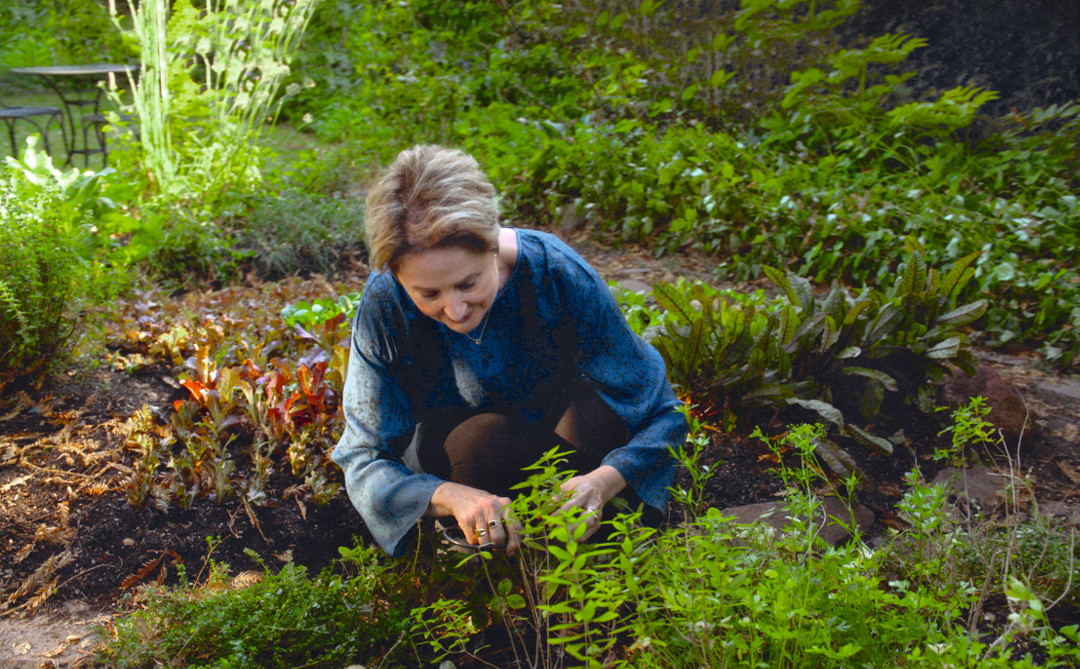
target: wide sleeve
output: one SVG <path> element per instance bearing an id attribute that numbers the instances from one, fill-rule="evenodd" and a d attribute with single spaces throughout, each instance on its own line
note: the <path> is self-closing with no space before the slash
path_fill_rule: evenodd
<path id="1" fill-rule="evenodd" d="M 344 431 L 331 457 L 343 470 L 347 494 L 376 541 L 388 554 L 399 556 L 407 549 L 406 537 L 427 509 L 433 492 L 443 481 L 435 476 L 412 472 L 388 445 L 408 440 L 415 427 L 411 403 L 401 384 L 404 378 L 402 354 L 397 348 L 397 343 L 408 339 L 393 335 L 393 330 L 387 327 L 388 314 L 380 306 L 372 285 L 363 296 L 353 323 L 350 355 L 343 397 Z"/>
<path id="2" fill-rule="evenodd" d="M 564 263 L 553 266 L 553 278 L 564 313 L 574 320 L 579 349 L 579 368 L 581 373 L 591 379 L 599 394 L 623 421 L 630 436 L 627 445 L 611 451 L 602 462 L 615 468 L 644 502 L 659 509 L 665 508 L 669 488 L 673 482 L 677 462 L 669 449 L 684 442 L 688 431 L 687 419 L 679 410 L 683 403 L 676 397 L 667 376 L 665 365 L 658 351 L 631 330 L 611 292 L 598 275 L 584 260 L 570 249 Z"/>

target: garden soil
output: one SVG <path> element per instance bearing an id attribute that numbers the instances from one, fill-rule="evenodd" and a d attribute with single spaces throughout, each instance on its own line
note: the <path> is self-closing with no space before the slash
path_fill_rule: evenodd
<path id="1" fill-rule="evenodd" d="M 275 503 L 253 508 L 234 499 L 219 505 L 203 498 L 187 510 L 160 511 L 129 506 L 121 487 L 136 458 L 124 445 L 121 424 L 144 404 L 162 416 L 185 393 L 168 365 L 160 362 L 129 373 L 103 366 L 96 370 L 67 370 L 40 388 L 6 389 L 0 404 L 0 667 L 78 666 L 86 661 L 99 633 L 114 615 L 138 605 L 138 586 L 153 582 L 174 583 L 181 564 L 191 580 L 205 575 L 210 559 L 231 565 L 234 574 L 260 568 L 244 551 L 250 548 L 272 568 L 294 561 L 315 572 L 333 563 L 341 546 L 368 540 L 361 523 L 342 492 L 326 506 L 284 491 L 293 481 L 277 480 L 270 485 Z M 954 402 L 971 392 L 997 398 L 1013 444 L 1020 440 L 1021 473 L 1028 477 L 1041 504 L 1075 525 L 1080 492 L 1080 382 L 1040 370 L 1033 355 L 981 352 L 984 372 L 977 378 L 942 389 L 943 398 Z M 941 418 L 912 412 L 904 429 L 909 441 L 891 458 L 857 457 L 865 476 L 859 499 L 872 514 L 871 536 L 903 524 L 892 509 L 904 490 L 902 476 L 918 464 L 928 478 L 937 472 L 929 454 L 940 441 Z M 760 440 L 715 429 L 705 458 L 718 469 L 707 490 L 708 504 L 722 508 L 772 501 L 782 492 L 770 454 Z M 658 281 L 714 278 L 709 260 L 690 256 L 655 258 L 645 250 L 603 247 L 583 235 L 569 239 L 604 276 L 639 291 Z M 1076 621 L 1077 610 L 1058 610 L 1064 620 Z M 361 289 L 365 273 L 359 270 L 351 280 Z"/>

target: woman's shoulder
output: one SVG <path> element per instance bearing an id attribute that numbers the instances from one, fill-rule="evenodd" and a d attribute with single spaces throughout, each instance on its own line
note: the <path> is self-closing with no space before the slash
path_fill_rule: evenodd
<path id="1" fill-rule="evenodd" d="M 404 295 L 397 282 L 389 272 L 375 271 L 368 278 L 365 283 L 357 313 L 361 321 L 367 321 L 371 324 L 380 322 L 386 324 L 391 321 L 407 320 L 408 316 L 408 298 Z"/>
<path id="2" fill-rule="evenodd" d="M 534 264 L 544 265 L 552 269 L 567 269 L 584 270 L 588 273 L 593 273 L 593 269 L 584 258 L 567 243 L 553 233 L 537 230 L 521 228 L 517 229 L 519 254 Z"/>
<path id="3" fill-rule="evenodd" d="M 366 280 L 362 291 L 361 302 L 362 307 L 369 309 L 377 305 L 390 305 L 397 301 L 397 292 L 394 278 L 389 272 L 379 271 L 373 271 Z"/>

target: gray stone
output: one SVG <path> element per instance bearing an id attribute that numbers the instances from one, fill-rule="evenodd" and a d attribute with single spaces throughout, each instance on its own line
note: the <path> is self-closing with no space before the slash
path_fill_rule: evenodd
<path id="1" fill-rule="evenodd" d="M 559 227 L 560 231 L 564 234 L 569 234 L 583 230 L 587 223 L 587 219 L 580 210 L 580 206 L 581 202 L 579 198 L 563 204 L 560 218 Z"/>
<path id="2" fill-rule="evenodd" d="M 1064 399 L 1076 401 L 1080 401 L 1080 384 L 1074 382 L 1068 381 L 1060 383 L 1052 383 L 1044 381 L 1036 385 L 1036 390 L 1052 395 L 1056 395 Z"/>
<path id="3" fill-rule="evenodd" d="M 652 289 L 652 285 L 640 280 L 630 278 L 632 279 L 622 279 L 617 282 L 626 290 L 634 292 L 642 292 L 649 293 Z"/>
<path id="4" fill-rule="evenodd" d="M 931 480 L 931 485 L 945 485 L 950 492 L 960 498 L 965 498 L 983 511 L 989 511 L 1005 499 L 1005 488 L 1007 481 L 1005 476 L 981 464 L 977 464 L 970 467 L 959 469 L 950 467 L 942 470 Z"/>
<path id="5" fill-rule="evenodd" d="M 821 528 L 821 536 L 832 545 L 838 545 L 852 538 L 852 533 L 848 527 L 851 523 L 853 514 L 855 524 L 861 535 L 866 535 L 875 522 L 875 517 L 872 511 L 863 505 L 858 505 L 852 513 L 848 504 L 838 497 L 828 497 L 824 499 L 816 521 Z M 760 522 L 781 531 L 788 523 L 787 512 L 784 502 L 777 501 L 732 507 L 723 510 L 724 516 L 733 516 L 736 523 L 749 524 Z"/>
<path id="6" fill-rule="evenodd" d="M 1059 501 L 1048 501 L 1039 505 L 1039 512 L 1045 516 L 1062 520 L 1066 524 L 1076 526 L 1080 526 L 1080 509 L 1077 505 Z"/>

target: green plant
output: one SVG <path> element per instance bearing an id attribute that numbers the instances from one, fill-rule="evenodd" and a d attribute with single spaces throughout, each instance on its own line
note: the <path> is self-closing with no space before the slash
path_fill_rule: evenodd
<path id="1" fill-rule="evenodd" d="M 68 193 L 69 187 L 79 193 L 91 188 L 93 178 L 58 182 L 48 179 L 37 180 L 25 167 L 36 160 L 32 142 L 22 164 L 9 158 L 9 164 L 19 167 L 0 176 L 0 307 L 0 386 L 18 377 L 39 376 L 75 344 L 83 306 L 93 295 L 93 287 L 89 283 L 92 274 L 88 257 L 91 217 Z"/>
<path id="2" fill-rule="evenodd" d="M 768 445 L 777 452 L 795 453 L 798 463 L 780 466 L 778 473 L 789 484 L 784 514 L 788 523 L 777 532 L 760 525 L 738 526 L 714 507 L 684 523 L 658 531 L 637 526 L 632 514 L 604 521 L 611 531 L 606 541 L 583 543 L 574 540 L 580 516 L 543 513 L 559 507 L 556 453 L 537 464 L 527 492 L 514 502 L 515 513 L 524 526 L 526 550 L 512 562 L 488 551 L 464 559 L 457 569 L 469 566 L 485 593 L 481 599 L 444 597 L 413 610 L 415 640 L 439 659 L 489 661 L 493 657 L 475 643 L 487 625 L 506 627 L 516 666 L 664 667 L 711 666 L 910 667 L 964 665 L 976 661 L 984 667 L 1035 666 L 1009 649 L 1016 642 L 1040 644 L 1055 665 L 1063 667 L 1078 657 L 1074 628 L 1055 630 L 1046 624 L 1042 600 L 1015 582 L 1007 590 L 1017 612 L 1002 641 L 983 640 L 962 626 L 963 615 L 979 599 L 978 589 L 951 579 L 955 575 L 929 567 L 918 582 L 888 579 L 891 548 L 872 550 L 856 535 L 850 543 L 833 547 L 822 542 L 811 519 L 821 504 L 812 491 L 824 477 L 815 457 L 821 428 L 801 425 Z M 931 543 L 943 526 L 926 526 L 911 529 Z M 925 517 L 943 509 L 940 504 L 925 510 Z"/>
<path id="3" fill-rule="evenodd" d="M 959 407 L 952 412 L 953 425 L 945 428 L 939 435 L 950 434 L 951 442 L 949 446 L 935 449 L 934 460 L 946 461 L 951 465 L 957 466 L 962 465 L 970 459 L 972 449 L 981 448 L 996 444 L 993 426 L 985 420 L 991 410 L 983 397 L 973 397 L 970 402 Z M 940 407 L 937 411 L 945 411 L 947 407 Z"/>
<path id="4" fill-rule="evenodd" d="M 476 657 L 478 652 L 468 641 L 487 620 L 506 629 L 516 667 L 567 667 L 567 655 L 589 666 L 601 666 L 599 660 L 618 640 L 610 632 L 611 624 L 619 618 L 619 605 L 626 600 L 618 585 L 594 581 L 596 566 L 609 559 L 634 559 L 634 541 L 646 542 L 654 530 L 636 526 L 637 514 L 625 514 L 612 521 L 616 534 L 625 539 L 619 543 L 580 541 L 585 531 L 584 510 L 576 507 L 562 509 L 569 496 L 560 489 L 575 472 L 560 469 L 563 454 L 552 449 L 530 468 L 533 474 L 515 488 L 524 492 L 515 499 L 510 513 L 521 525 L 523 549 L 512 562 L 488 550 L 462 559 L 458 567 L 473 562 L 486 587 L 485 613 L 479 615 L 468 605 L 444 597 L 412 611 L 415 641 L 429 648 L 438 659 L 454 654 Z"/>
<path id="5" fill-rule="evenodd" d="M 11 0 L 0 7 L 0 71 L 13 67 L 38 66 L 48 63 L 110 62 L 126 60 L 129 54 L 101 2 L 94 0 L 74 0 L 62 3 L 40 3 L 33 0 Z"/>
<path id="6" fill-rule="evenodd" d="M 115 0 L 110 0 L 110 14 L 126 36 L 140 44 L 140 75 L 132 84 L 134 95 L 131 110 L 139 117 L 140 129 L 138 164 L 154 189 L 177 201 L 191 200 L 206 208 L 214 203 L 229 189 L 249 187 L 259 179 L 259 154 L 256 143 L 263 122 L 275 116 L 280 103 L 279 88 L 288 71 L 288 64 L 316 4 L 311 0 L 292 2 L 272 0 L 244 3 L 234 0 L 213 0 L 198 9 L 187 0 L 170 4 L 159 0 L 128 6 L 133 21 L 130 28 L 124 27 L 124 20 L 116 11 Z"/>
<path id="7" fill-rule="evenodd" d="M 297 273 L 312 273 L 333 276 L 339 272 L 346 252 L 357 247 L 362 236 L 363 204 L 358 200 L 336 200 L 313 197 L 302 192 L 291 190 L 277 193 L 270 197 L 254 197 L 248 213 L 239 220 L 230 220 L 226 223 L 235 229 L 233 236 L 235 248 L 247 256 L 246 262 L 262 280 L 273 280 Z"/>
<path id="8" fill-rule="evenodd" d="M 368 549 L 356 549 L 350 554 L 366 553 L 364 571 L 350 579 L 327 571 L 309 578 L 306 568 L 290 563 L 275 573 L 264 566 L 262 572 L 245 572 L 229 579 L 227 565 L 215 565 L 204 583 L 190 584 L 184 578 L 177 588 L 149 587 L 139 591 L 140 610 L 111 622 L 110 640 L 100 651 L 97 659 L 112 667 L 154 667 L 162 664 L 213 667 L 339 667 L 360 662 L 393 661 L 402 655 L 395 643 L 405 625 L 404 613 L 388 605 L 384 598 L 394 591 L 400 578 L 380 565 Z"/>
<path id="9" fill-rule="evenodd" d="M 292 327 L 300 326 L 314 330 L 321 326 L 330 334 L 333 327 L 340 327 L 351 318 L 357 307 L 362 296 L 361 292 L 356 292 L 340 296 L 335 300 L 328 298 L 321 298 L 315 299 L 310 302 L 302 301 L 282 307 L 280 313 L 286 324 Z"/>
<path id="10" fill-rule="evenodd" d="M 948 482 L 931 486 L 925 483 L 916 469 L 906 477 L 910 488 L 896 508 L 907 527 L 895 532 L 883 565 L 905 589 L 915 584 L 944 598 L 959 590 L 971 599 L 965 622 L 972 634 L 979 629 L 989 601 L 1003 600 L 1008 610 L 1007 620 L 991 642 L 975 650 L 983 661 L 1004 661 L 1016 658 L 1009 648 L 1024 637 L 1035 639 L 1054 660 L 1051 666 L 1065 666 L 1077 652 L 1075 627 L 1052 628 L 1046 613 L 1062 602 L 1075 597 L 1077 571 L 1076 531 L 1056 526 L 1040 514 L 1029 485 L 1017 468 L 1017 453 L 1010 454 L 985 418 L 989 410 L 982 398 L 975 398 L 952 412 L 953 425 L 940 434 L 950 434 L 950 446 L 940 448 L 934 456 L 962 465 L 969 448 L 996 446 L 1006 461 L 1003 520 L 999 522 L 985 509 L 978 513 L 971 506 L 952 502 L 958 475 Z"/>
<path id="11" fill-rule="evenodd" d="M 974 255 L 960 260 L 943 276 L 927 267 L 920 252 L 911 248 L 895 283 L 885 292 L 867 288 L 855 296 L 839 285 L 819 297 L 806 279 L 770 268 L 764 271 L 784 293 L 787 301 L 768 305 L 734 297 L 699 284 L 678 286 L 658 284 L 653 291 L 659 305 L 668 312 L 665 326 L 651 339 L 666 361 L 670 378 L 727 425 L 733 425 L 738 414 L 759 407 L 812 412 L 832 426 L 837 433 L 874 452 L 890 455 L 893 447 L 890 440 L 858 426 L 855 421 L 880 422 L 887 417 L 886 393 L 896 393 L 905 400 L 918 402 L 929 380 L 942 378 L 947 372 L 942 361 L 950 361 L 971 373 L 973 367 L 961 327 L 979 318 L 987 307 L 984 301 L 955 306 L 957 296 L 973 273 Z M 824 434 L 819 441 L 819 453 L 831 469 L 846 477 L 855 468 L 851 455 Z"/>

